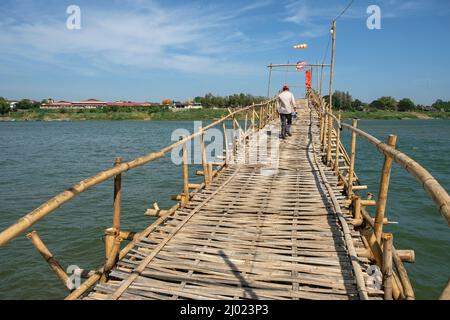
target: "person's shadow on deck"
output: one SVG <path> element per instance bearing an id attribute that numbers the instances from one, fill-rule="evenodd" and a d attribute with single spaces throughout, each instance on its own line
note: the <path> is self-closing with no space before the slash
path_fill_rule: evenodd
<path id="1" fill-rule="evenodd" d="M 223 250 L 219 250 L 219 254 L 230 268 L 230 269 L 235 277 L 240 281 L 241 286 L 250 297 L 250 299 L 258 299 L 258 297 L 252 289 L 249 284 L 244 278 L 236 265 L 230 261 L 230 260 Z"/>

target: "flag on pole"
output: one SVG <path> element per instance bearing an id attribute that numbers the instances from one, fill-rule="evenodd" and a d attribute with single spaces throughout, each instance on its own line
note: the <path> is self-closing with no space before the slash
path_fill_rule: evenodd
<path id="1" fill-rule="evenodd" d="M 297 62 L 296 68 L 298 71 L 302 71 L 306 65 L 307 64 L 306 61 L 301 61 Z"/>
<path id="2" fill-rule="evenodd" d="M 306 84 L 306 88 L 309 89 L 311 88 L 311 70 L 307 70 L 305 73 L 306 77 L 305 84 Z"/>

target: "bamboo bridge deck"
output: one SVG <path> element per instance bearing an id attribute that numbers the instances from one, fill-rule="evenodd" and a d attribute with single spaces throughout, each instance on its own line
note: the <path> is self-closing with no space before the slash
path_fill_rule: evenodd
<path id="1" fill-rule="evenodd" d="M 317 115 L 309 112 L 309 108 L 305 104 L 299 108 L 299 117 L 292 126 L 292 137 L 280 142 L 279 169 L 273 174 L 264 173 L 264 165 L 254 165 L 237 162 L 224 168 L 208 187 L 195 194 L 186 207 L 179 209 L 145 237 L 134 243 L 133 247 L 116 265 L 111 271 L 109 281 L 97 283 L 82 299 L 358 299 L 367 292 L 364 284 L 359 288 L 355 264 L 360 268 L 359 272 L 365 279 L 369 260 L 354 253 L 364 251 L 361 235 L 345 222 L 352 218 L 342 195 L 342 188 L 333 172 L 320 161 L 319 125 Z M 383 292 L 368 290 L 369 298 L 378 298 Z"/>

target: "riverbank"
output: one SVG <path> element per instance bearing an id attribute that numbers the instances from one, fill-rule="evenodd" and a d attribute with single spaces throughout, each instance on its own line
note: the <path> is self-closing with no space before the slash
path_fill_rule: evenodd
<path id="1" fill-rule="evenodd" d="M 110 111 L 106 112 L 99 110 L 82 110 L 76 111 L 54 110 L 35 110 L 12 113 L 8 115 L 0 116 L 0 121 L 86 121 L 90 120 L 105 121 L 135 120 L 140 121 L 163 120 L 209 120 L 221 118 L 229 113 L 226 109 L 207 109 L 197 110 L 193 109 L 174 112 L 167 110 L 163 110 L 137 111 L 133 110 L 121 111 Z M 398 119 L 450 119 L 450 112 L 406 112 L 386 111 L 358 112 L 341 112 L 343 119 L 357 118 L 362 119 L 391 120 Z M 244 118 L 242 113 L 239 118 Z"/>
<path id="2" fill-rule="evenodd" d="M 422 120 L 439 119 L 450 119 L 450 112 L 419 112 L 415 111 L 409 112 L 387 111 L 381 110 L 376 111 L 362 112 L 361 111 L 345 112 L 340 113 L 344 119 L 349 119 L 353 118 L 362 119 L 385 120 L 395 120 L 418 119 Z"/>

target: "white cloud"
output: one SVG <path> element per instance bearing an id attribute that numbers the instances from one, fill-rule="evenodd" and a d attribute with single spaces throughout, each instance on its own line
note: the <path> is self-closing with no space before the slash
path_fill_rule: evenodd
<path id="1" fill-rule="evenodd" d="M 82 30 L 71 30 L 65 28 L 65 17 L 41 17 L 37 19 L 31 16 L 28 22 L 17 23 L 13 18 L 1 23 L 0 44 L 9 51 L 1 53 L 57 65 L 88 74 L 103 69 L 112 70 L 116 67 L 134 67 L 140 69 L 171 69 L 185 72 L 206 73 L 222 73 L 249 72 L 250 66 L 227 60 L 228 53 L 238 51 L 249 39 L 240 31 L 229 31 L 232 20 L 238 14 L 268 5 L 269 2 L 251 4 L 235 12 L 231 11 L 225 13 L 207 9 L 201 11 L 187 7 L 165 8 L 153 2 L 130 1 L 126 10 L 110 9 L 105 11 L 81 6 Z M 78 61 L 85 61 L 84 68 L 72 67 L 68 57 Z"/>

